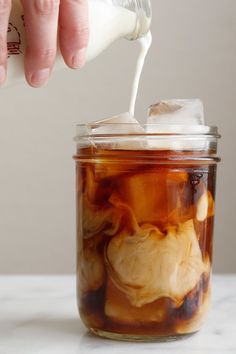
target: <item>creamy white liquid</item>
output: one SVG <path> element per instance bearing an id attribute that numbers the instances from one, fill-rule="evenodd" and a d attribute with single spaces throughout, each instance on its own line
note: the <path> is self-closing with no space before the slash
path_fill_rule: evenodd
<path id="1" fill-rule="evenodd" d="M 129 10 L 119 6 L 114 6 L 105 1 L 99 0 L 88 0 L 89 10 L 89 18 L 90 34 L 89 43 L 87 51 L 87 61 L 94 59 L 98 55 L 106 48 L 115 41 L 120 38 L 123 38 L 130 34 L 134 31 L 136 25 L 137 17 L 135 13 Z"/>
<path id="2" fill-rule="evenodd" d="M 146 57 L 152 43 L 152 37 L 151 32 L 148 32 L 146 36 L 143 37 L 138 40 L 140 44 L 140 53 L 138 57 L 136 67 L 134 79 L 132 88 L 129 112 L 134 116 L 135 107 L 138 91 L 141 76 Z"/>

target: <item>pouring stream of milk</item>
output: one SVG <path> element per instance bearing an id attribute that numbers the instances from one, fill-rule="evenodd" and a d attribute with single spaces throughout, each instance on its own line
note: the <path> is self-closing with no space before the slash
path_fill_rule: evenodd
<path id="1" fill-rule="evenodd" d="M 140 44 L 140 53 L 138 57 L 136 67 L 134 79 L 132 88 L 130 105 L 129 110 L 130 114 L 134 115 L 135 107 L 138 91 L 141 76 L 146 57 L 152 43 L 152 36 L 150 30 L 146 35 L 138 40 Z"/>

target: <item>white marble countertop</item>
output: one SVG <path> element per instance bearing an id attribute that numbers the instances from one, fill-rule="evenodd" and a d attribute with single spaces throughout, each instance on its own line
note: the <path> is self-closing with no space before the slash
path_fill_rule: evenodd
<path id="1" fill-rule="evenodd" d="M 210 315 L 207 323 L 199 333 L 187 339 L 175 342 L 165 343 L 134 343 L 116 342 L 94 337 L 88 333 L 78 317 L 75 298 L 75 277 L 69 276 L 31 277 L 0 276 L 0 354 L 85 354 L 89 353 L 104 354 L 135 354 L 142 353 L 169 354 L 173 353 L 178 354 L 221 354 L 236 353 L 236 275 L 214 276 L 213 297 Z"/>

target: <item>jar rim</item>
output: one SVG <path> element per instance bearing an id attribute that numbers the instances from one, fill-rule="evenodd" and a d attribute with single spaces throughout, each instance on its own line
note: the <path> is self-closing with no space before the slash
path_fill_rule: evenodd
<path id="1" fill-rule="evenodd" d="M 140 136 L 141 137 L 168 137 L 170 138 L 179 137 L 208 138 L 213 138 L 217 139 L 222 138 L 218 131 L 218 126 L 192 125 L 180 125 L 153 124 L 124 123 L 103 123 L 95 124 L 91 123 L 89 124 L 80 124 L 76 125 L 76 137 L 73 139 L 76 141 L 81 138 L 102 137 L 108 138 L 113 137 L 119 138 Z"/>

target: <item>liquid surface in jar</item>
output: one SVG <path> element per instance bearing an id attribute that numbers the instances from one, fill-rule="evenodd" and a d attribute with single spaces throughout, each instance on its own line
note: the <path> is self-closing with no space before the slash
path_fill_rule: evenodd
<path id="1" fill-rule="evenodd" d="M 78 151 L 77 174 L 77 188 L 78 302 L 82 320 L 89 328 L 118 333 L 126 333 L 140 335 L 171 335 L 191 333 L 199 329 L 207 314 L 210 292 L 215 181 L 215 164 L 204 161 L 204 152 L 144 151 L 107 151 L 82 149 Z M 141 155 L 151 157 L 146 159 L 134 158 Z M 93 156 L 92 160 L 85 157 L 90 152 Z"/>

